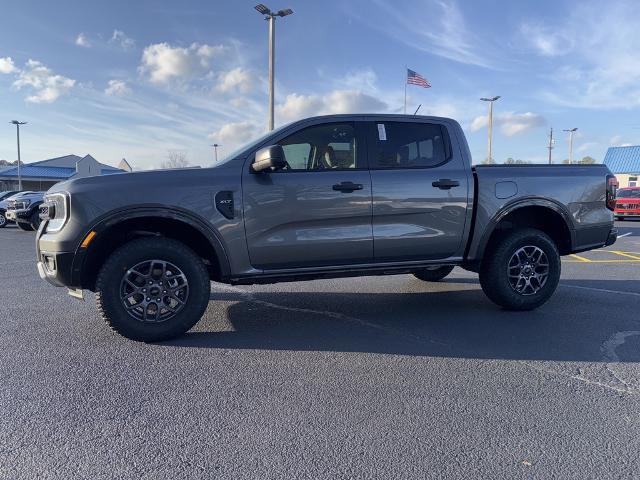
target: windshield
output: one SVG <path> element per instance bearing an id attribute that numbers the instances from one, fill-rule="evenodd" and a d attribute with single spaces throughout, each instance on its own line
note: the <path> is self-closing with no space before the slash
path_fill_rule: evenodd
<path id="1" fill-rule="evenodd" d="M 640 189 L 619 189 L 617 193 L 617 198 L 640 198 Z"/>
<path id="2" fill-rule="evenodd" d="M 249 149 L 253 146 L 261 143 L 267 138 L 272 135 L 276 134 L 282 131 L 289 126 L 294 122 L 290 122 L 285 124 L 272 131 L 267 132 L 261 136 L 256 139 L 251 140 L 224 157 L 217 165 L 224 163 L 236 157 L 245 150 Z"/>

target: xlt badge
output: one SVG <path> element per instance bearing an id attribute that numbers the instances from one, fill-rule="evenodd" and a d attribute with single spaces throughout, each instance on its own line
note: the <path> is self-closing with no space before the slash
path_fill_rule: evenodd
<path id="1" fill-rule="evenodd" d="M 233 192 L 229 191 L 219 191 L 215 196 L 215 204 L 217 209 L 225 218 L 230 219 L 234 219 L 234 209 Z"/>

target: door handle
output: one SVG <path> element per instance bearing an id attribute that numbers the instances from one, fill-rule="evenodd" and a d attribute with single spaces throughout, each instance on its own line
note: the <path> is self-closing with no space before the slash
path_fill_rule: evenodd
<path id="1" fill-rule="evenodd" d="M 333 185 L 333 190 L 338 191 L 340 191 L 344 193 L 348 193 L 352 192 L 356 190 L 360 190 L 364 189 L 362 184 L 357 184 L 350 182 L 341 182 L 341 183 Z"/>
<path id="2" fill-rule="evenodd" d="M 455 180 L 445 179 L 440 179 L 437 181 L 432 182 L 432 186 L 443 190 L 447 190 L 460 185 L 460 182 Z"/>

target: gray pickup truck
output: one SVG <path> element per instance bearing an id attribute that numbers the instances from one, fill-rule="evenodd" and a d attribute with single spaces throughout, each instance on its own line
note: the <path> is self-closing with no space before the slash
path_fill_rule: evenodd
<path id="1" fill-rule="evenodd" d="M 472 167 L 469 149 L 460 124 L 447 118 L 395 115 L 333 115 L 306 119 L 281 127 L 241 148 L 213 168 L 139 172 L 77 179 L 57 184 L 48 192 L 41 213 L 43 221 L 37 235 L 38 270 L 42 278 L 81 297 L 84 289 L 95 291 L 98 311 L 112 329 L 133 340 L 158 341 L 182 335 L 200 319 L 210 299 L 210 280 L 231 284 L 256 284 L 338 277 L 411 273 L 425 282 L 442 280 L 456 265 L 479 274 L 481 287 L 491 300 L 506 309 L 527 310 L 541 306 L 557 288 L 561 267 L 560 256 L 610 245 L 617 240 L 613 220 L 616 180 L 605 166 L 560 166 L 534 165 Z"/>

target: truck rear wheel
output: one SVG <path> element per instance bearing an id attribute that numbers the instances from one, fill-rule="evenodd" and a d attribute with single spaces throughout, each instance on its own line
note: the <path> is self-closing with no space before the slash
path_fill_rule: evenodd
<path id="1" fill-rule="evenodd" d="M 527 228 L 510 232 L 486 252 L 480 271 L 479 277 L 481 286 L 485 294 L 495 303 L 509 310 L 530 310 L 538 307 L 546 302 L 556 290 L 559 281 L 561 269 L 561 262 L 557 246 L 550 237 L 540 230 Z"/>
<path id="2" fill-rule="evenodd" d="M 454 266 L 436 266 L 417 271 L 412 274 L 417 278 L 424 281 L 435 282 L 439 281 L 443 279 L 452 272 Z"/>
<path id="3" fill-rule="evenodd" d="M 106 323 L 115 331 L 125 337 L 137 341 L 154 342 L 172 339 L 185 333 L 198 322 L 208 305 L 210 294 L 210 281 L 207 269 L 203 262 L 190 248 L 178 241 L 161 237 L 149 237 L 131 241 L 112 253 L 101 268 L 96 281 L 96 301 L 98 310 Z"/>

